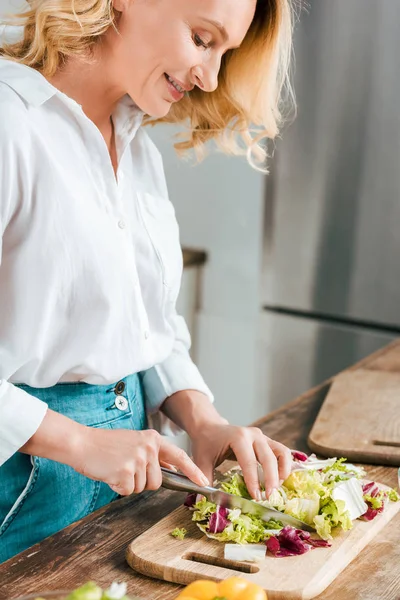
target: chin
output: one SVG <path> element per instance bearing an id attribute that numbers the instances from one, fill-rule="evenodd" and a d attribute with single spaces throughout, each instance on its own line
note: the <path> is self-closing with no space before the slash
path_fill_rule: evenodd
<path id="1" fill-rule="evenodd" d="M 171 102 L 164 100 L 160 100 L 156 102 L 148 102 L 144 101 L 140 103 L 139 108 L 147 115 L 151 117 L 156 119 L 160 119 L 166 116 L 169 112 L 171 108 L 172 104 Z"/>

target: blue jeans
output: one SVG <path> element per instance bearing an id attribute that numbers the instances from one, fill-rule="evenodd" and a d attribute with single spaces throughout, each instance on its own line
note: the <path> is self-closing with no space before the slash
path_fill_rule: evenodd
<path id="1" fill-rule="evenodd" d="M 51 460 L 28 455 L 17 452 L 0 467 L 0 563 L 116 499 L 118 495 L 106 484 L 86 478 L 68 466 Z M 147 427 L 142 384 L 139 374 L 134 374 L 116 383 L 105 386 L 90 385 L 83 383 L 62 383 L 50 388 L 32 388 L 26 385 L 18 384 L 22 389 L 48 403 L 49 408 L 87 426 L 108 429 L 128 429 L 141 430 Z"/>

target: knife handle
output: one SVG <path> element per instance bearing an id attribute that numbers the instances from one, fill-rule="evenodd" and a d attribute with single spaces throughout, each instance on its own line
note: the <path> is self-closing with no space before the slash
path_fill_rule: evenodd
<path id="1" fill-rule="evenodd" d="M 190 479 L 183 475 L 174 471 L 161 467 L 162 475 L 162 486 L 165 488 L 176 491 L 180 491 L 199 494 L 206 496 L 210 493 L 215 491 L 215 489 L 211 487 L 203 487 L 196 484 L 190 480 Z"/>

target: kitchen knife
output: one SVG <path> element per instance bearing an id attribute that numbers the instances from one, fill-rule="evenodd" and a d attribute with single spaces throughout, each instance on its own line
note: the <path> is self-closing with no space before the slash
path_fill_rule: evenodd
<path id="1" fill-rule="evenodd" d="M 296 528 L 310 532 L 316 532 L 314 528 L 304 522 L 273 508 L 262 506 L 254 501 L 230 494 L 212 487 L 202 487 L 197 485 L 185 476 L 181 474 L 162 467 L 162 487 L 172 490 L 200 494 L 208 498 L 208 500 L 220 506 L 230 509 L 239 508 L 245 514 L 252 514 L 266 521 L 273 519 L 279 521 L 285 525 L 289 525 Z"/>

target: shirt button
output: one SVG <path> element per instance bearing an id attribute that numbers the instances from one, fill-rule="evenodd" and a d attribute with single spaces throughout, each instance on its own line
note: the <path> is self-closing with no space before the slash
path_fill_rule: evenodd
<path id="1" fill-rule="evenodd" d="M 128 407 L 128 403 L 127 399 L 121 396 L 118 396 L 115 401 L 115 405 L 117 409 L 121 411 L 125 411 Z"/>
<path id="2" fill-rule="evenodd" d="M 124 381 L 119 381 L 116 385 L 114 390 L 115 392 L 115 394 L 120 395 L 125 391 L 125 388 L 126 386 Z"/>
<path id="3" fill-rule="evenodd" d="M 150 333 L 147 329 L 144 333 L 144 336 L 147 341 L 148 337 L 149 339 Z"/>
<path id="4" fill-rule="evenodd" d="M 124 229 L 126 226 L 126 224 L 124 220 L 122 219 L 118 222 L 118 226 L 120 229 Z"/>

